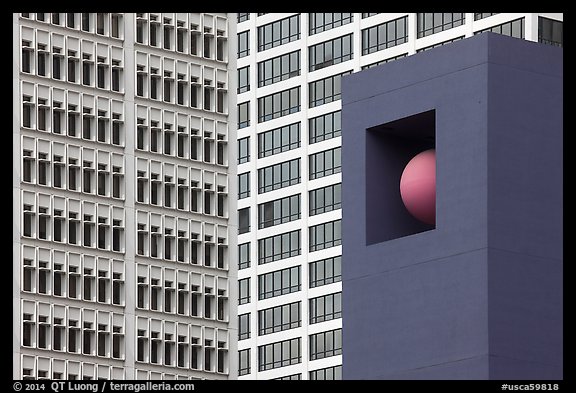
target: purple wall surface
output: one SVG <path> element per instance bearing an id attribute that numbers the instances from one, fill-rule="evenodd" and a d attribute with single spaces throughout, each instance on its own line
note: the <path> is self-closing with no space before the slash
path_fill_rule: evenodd
<path id="1" fill-rule="evenodd" d="M 343 379 L 561 379 L 563 375 L 562 253 L 563 171 L 563 49 L 491 33 L 485 33 L 344 77 L 342 82 L 343 248 Z M 414 153 L 432 146 L 436 148 L 436 226 L 426 226 L 411 218 L 399 200 L 399 181 L 402 169 Z"/>

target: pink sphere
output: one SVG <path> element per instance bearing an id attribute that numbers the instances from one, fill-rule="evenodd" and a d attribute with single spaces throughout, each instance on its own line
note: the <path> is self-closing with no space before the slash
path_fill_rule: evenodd
<path id="1" fill-rule="evenodd" d="M 409 161 L 402 174 L 400 182 L 400 191 L 402 200 L 407 209 L 414 217 L 423 222 L 431 225 L 435 225 L 435 208 L 436 194 L 435 179 L 436 175 L 435 160 L 435 149 L 429 149 L 418 154 Z"/>

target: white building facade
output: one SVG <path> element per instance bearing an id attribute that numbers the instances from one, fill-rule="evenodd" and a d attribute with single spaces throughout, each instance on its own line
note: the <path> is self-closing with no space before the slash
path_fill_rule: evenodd
<path id="1" fill-rule="evenodd" d="M 13 279 L 13 379 L 227 379 L 236 377 L 236 294 L 235 135 L 230 133 L 228 107 L 235 119 L 234 89 L 235 85 L 235 56 L 228 57 L 229 46 L 235 49 L 235 27 L 226 14 L 158 13 L 22 13 L 13 15 Z"/>
<path id="2" fill-rule="evenodd" d="M 533 14 L 517 13 L 495 14 L 467 13 L 302 13 L 262 14 L 237 14 L 238 53 L 238 209 L 239 379 L 341 379 L 342 352 L 341 285 L 341 192 L 340 153 L 341 149 L 340 76 L 474 35 L 487 30 L 519 38 L 562 46 L 562 14 Z"/>

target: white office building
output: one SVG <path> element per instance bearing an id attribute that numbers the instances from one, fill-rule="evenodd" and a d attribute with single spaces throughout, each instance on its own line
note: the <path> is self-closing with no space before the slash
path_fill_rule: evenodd
<path id="1" fill-rule="evenodd" d="M 342 352 L 341 285 L 341 154 L 340 81 L 342 76 L 487 31 L 562 46 L 562 14 L 491 13 L 266 13 L 237 14 L 238 53 L 238 181 L 239 379 L 341 379 Z"/>
<path id="2" fill-rule="evenodd" d="M 236 280 L 235 135 L 228 122 L 228 106 L 234 108 L 235 56 L 228 57 L 228 45 L 235 49 L 235 23 L 230 23 L 227 14 L 157 13 L 13 13 L 13 291 L 13 332 L 12 351 L 14 379 L 222 379 L 236 378 Z"/>

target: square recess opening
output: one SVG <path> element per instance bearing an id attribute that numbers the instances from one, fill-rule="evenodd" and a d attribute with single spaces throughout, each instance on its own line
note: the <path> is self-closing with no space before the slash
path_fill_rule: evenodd
<path id="1" fill-rule="evenodd" d="M 366 159 L 365 163 L 366 183 L 366 239 L 367 245 L 378 243 L 434 229 L 435 225 L 426 224 L 412 216 L 403 203 L 400 192 L 400 180 L 404 169 L 410 160 L 419 153 L 428 149 L 435 148 L 435 109 L 424 112 L 366 129 Z"/>

